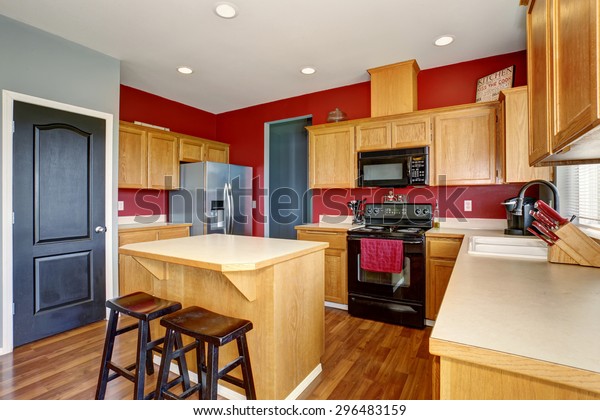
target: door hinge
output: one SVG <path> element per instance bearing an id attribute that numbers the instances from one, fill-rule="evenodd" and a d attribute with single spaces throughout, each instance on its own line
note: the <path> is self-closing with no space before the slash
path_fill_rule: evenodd
<path id="1" fill-rule="evenodd" d="M 12 132 L 15 133 L 15 122 L 13 119 L 12 124 Z"/>
<path id="2" fill-rule="evenodd" d="M 16 213 L 12 212 L 12 223 L 14 226 L 15 222 L 15 214 Z"/>
<path id="3" fill-rule="evenodd" d="M 12 315 L 15 315 L 15 304 L 13 301 L 12 306 Z"/>

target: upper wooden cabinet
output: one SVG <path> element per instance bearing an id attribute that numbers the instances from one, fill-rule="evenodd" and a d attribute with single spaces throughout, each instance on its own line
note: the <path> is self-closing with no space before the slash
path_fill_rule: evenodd
<path id="1" fill-rule="evenodd" d="M 121 121 L 119 128 L 119 188 L 150 189 L 167 190 L 179 188 L 179 162 L 194 162 L 210 160 L 216 162 L 229 163 L 229 148 L 228 144 L 139 125 Z"/>
<path id="2" fill-rule="evenodd" d="M 503 131 L 502 141 L 499 141 L 500 154 L 503 162 L 503 171 L 504 181 L 508 183 L 527 182 L 536 179 L 550 180 L 551 174 L 551 168 L 547 167 L 532 167 L 529 165 L 528 152 L 528 101 L 527 86 L 513 88 L 504 90 L 500 93 L 501 117 L 501 121 L 500 126 Z"/>
<path id="3" fill-rule="evenodd" d="M 222 143 L 208 141 L 205 143 L 206 151 L 206 158 L 205 160 L 214 162 L 229 163 L 229 145 Z"/>
<path id="4" fill-rule="evenodd" d="M 118 184 L 119 188 L 147 188 L 148 172 L 147 135 L 146 130 L 132 124 L 121 123 L 119 131 L 119 155 Z"/>
<path id="5" fill-rule="evenodd" d="M 418 147 L 427 146 L 431 144 L 431 119 L 429 115 L 419 116 L 415 116 L 412 113 L 411 116 L 395 118 L 396 119 L 360 123 L 356 125 L 356 143 L 358 152 L 391 149 Z"/>
<path id="6" fill-rule="evenodd" d="M 403 62 L 384 66 L 367 70 L 369 71 L 371 79 L 371 117 L 385 116 L 410 112 L 417 110 L 417 76 L 420 70 L 416 60 L 410 60 Z"/>
<path id="7" fill-rule="evenodd" d="M 147 133 L 148 145 L 148 188 L 153 189 L 166 190 L 170 190 L 179 188 L 179 171 L 178 148 L 178 141 L 177 137 L 167 132 L 156 132 L 150 131 Z"/>
<path id="8" fill-rule="evenodd" d="M 356 159 L 354 125 L 344 124 L 337 125 L 337 123 L 320 126 L 306 127 L 309 132 L 309 188 L 354 188 L 356 184 Z"/>
<path id="9" fill-rule="evenodd" d="M 527 16 L 528 67 L 530 137 L 529 158 L 531 164 L 546 165 L 600 162 L 600 131 L 596 128 L 600 123 L 600 114 L 598 96 L 600 92 L 598 85 L 599 72 L 598 31 L 600 0 L 531 0 Z"/>
<path id="10" fill-rule="evenodd" d="M 153 130 L 134 124 L 121 122 L 119 132 L 119 188 L 129 188 L 174 189 L 179 187 L 178 147 L 177 137 L 168 132 L 163 132 L 159 130 Z"/>
<path id="11" fill-rule="evenodd" d="M 229 146 L 228 144 L 216 142 L 196 137 L 186 136 L 179 136 L 179 161 L 184 162 L 191 162 L 210 161 L 224 163 L 229 163 Z"/>
<path id="12" fill-rule="evenodd" d="M 199 139 L 191 137 L 187 137 L 179 136 L 179 161 L 188 163 L 189 162 L 199 162 L 205 160 L 205 142 Z"/>
<path id="13" fill-rule="evenodd" d="M 498 102 L 489 102 L 450 110 L 434 114 L 434 129 L 433 152 L 430 158 L 430 185 L 465 185 L 492 184 L 496 183 L 496 113 L 498 106 Z"/>

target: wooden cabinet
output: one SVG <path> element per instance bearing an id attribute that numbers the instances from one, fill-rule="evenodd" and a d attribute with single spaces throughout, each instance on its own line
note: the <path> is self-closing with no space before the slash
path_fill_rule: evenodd
<path id="1" fill-rule="evenodd" d="M 121 122 L 119 132 L 119 188 L 145 188 L 165 190 L 178 188 L 179 184 L 178 143 L 177 137 L 170 133 L 146 128 L 135 124 Z"/>
<path id="2" fill-rule="evenodd" d="M 504 90 L 500 94 L 500 113 L 501 119 L 500 126 L 503 132 L 502 141 L 499 141 L 499 153 L 503 162 L 503 172 L 504 182 L 511 183 L 527 182 L 536 179 L 550 180 L 552 170 L 548 167 L 533 167 L 529 165 L 528 150 L 528 101 L 527 86 L 523 86 Z"/>
<path id="3" fill-rule="evenodd" d="M 374 122 L 367 122 L 356 125 L 356 143 L 357 151 L 361 152 L 364 151 L 370 151 L 390 149 L 391 147 L 391 123 L 388 121 L 378 121 Z"/>
<path id="4" fill-rule="evenodd" d="M 216 162 L 229 163 L 229 148 L 228 144 L 139 125 L 121 121 L 119 129 L 119 188 L 149 189 L 168 190 L 179 188 L 179 162 L 196 162 L 209 160 Z"/>
<path id="5" fill-rule="evenodd" d="M 498 105 L 495 101 L 481 105 L 476 105 L 435 113 L 434 118 L 433 152 L 430 161 L 431 174 L 430 179 L 430 185 L 465 185 L 492 184 L 496 183 L 496 113 Z"/>
<path id="6" fill-rule="evenodd" d="M 410 60 L 403 62 L 397 63 L 375 68 L 369 69 L 371 80 L 371 117 L 376 117 L 411 112 L 417 110 L 417 76 L 420 70 L 416 60 Z"/>
<path id="7" fill-rule="evenodd" d="M 178 139 L 174 135 L 167 133 L 149 131 L 147 134 L 148 144 L 148 188 L 162 190 L 171 190 L 179 188 L 179 180 Z"/>
<path id="8" fill-rule="evenodd" d="M 426 241 L 426 254 L 427 258 L 426 277 L 426 319 L 435 320 L 441 305 L 462 241 L 462 237 L 455 235 L 448 236 L 438 235 L 434 237 L 427 236 Z"/>
<path id="9" fill-rule="evenodd" d="M 396 119 L 361 123 L 356 125 L 356 143 L 358 152 L 367 151 L 404 148 L 421 147 L 431 145 L 431 119 L 429 115 L 419 116 L 401 117 Z"/>
<path id="10" fill-rule="evenodd" d="M 341 304 L 347 304 L 347 232 L 344 230 L 330 230 L 315 228 L 308 229 L 298 225 L 297 230 L 297 240 L 303 240 L 325 242 L 329 243 L 329 248 L 325 249 L 325 301 Z"/>
<path id="11" fill-rule="evenodd" d="M 210 141 L 205 143 L 206 151 L 205 160 L 215 162 L 225 163 L 229 163 L 229 145 Z"/>
<path id="12" fill-rule="evenodd" d="M 356 184 L 356 159 L 354 125 L 345 124 L 328 124 L 320 126 L 307 127 L 309 134 L 309 188 L 354 188 Z"/>
<path id="13" fill-rule="evenodd" d="M 185 224 L 176 224 L 172 225 L 163 225 L 158 227 L 152 226 L 145 226 L 120 229 L 118 235 L 118 246 L 128 245 L 126 244 L 145 242 L 166 239 L 180 238 L 189 236 L 189 225 Z"/>
<path id="14" fill-rule="evenodd" d="M 423 116 L 415 116 L 397 119 L 391 122 L 391 132 L 392 136 L 391 143 L 392 148 L 406 148 L 421 147 L 430 145 L 432 141 L 431 126 L 431 118 L 428 114 Z"/>
<path id="15" fill-rule="evenodd" d="M 148 171 L 147 134 L 145 130 L 140 127 L 129 124 L 121 123 L 119 131 L 119 155 L 118 184 L 119 188 L 130 188 L 134 189 L 147 188 Z"/>
<path id="16" fill-rule="evenodd" d="M 186 136 L 179 136 L 179 162 L 191 162 L 210 161 L 224 163 L 229 163 L 229 146 L 228 144 L 216 142 L 196 137 Z"/>
<path id="17" fill-rule="evenodd" d="M 193 162 L 199 162 L 205 160 L 205 142 L 200 139 L 191 137 L 187 137 L 179 136 L 179 161 L 188 163 Z"/>
<path id="18" fill-rule="evenodd" d="M 600 161 L 600 134 L 596 128 L 600 124 L 599 93 L 598 80 L 599 76 L 598 31 L 600 0 L 531 0 L 527 16 L 528 67 L 530 136 L 529 155 L 530 163 L 542 166 L 565 163 L 588 163 Z"/>

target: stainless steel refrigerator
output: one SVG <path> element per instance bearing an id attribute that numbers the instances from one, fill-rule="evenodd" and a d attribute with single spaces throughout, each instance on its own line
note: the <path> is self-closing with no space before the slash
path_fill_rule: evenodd
<path id="1" fill-rule="evenodd" d="M 180 164 L 180 189 L 169 192 L 169 221 L 175 223 L 192 223 L 190 234 L 195 235 L 218 233 L 241 235 L 252 235 L 252 168 L 243 166 L 212 162 Z"/>

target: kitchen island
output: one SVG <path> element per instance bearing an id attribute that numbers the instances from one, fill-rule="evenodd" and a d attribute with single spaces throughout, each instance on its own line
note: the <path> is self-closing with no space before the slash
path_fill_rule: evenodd
<path id="1" fill-rule="evenodd" d="M 120 294 L 142 291 L 164 298 L 180 301 L 184 307 L 195 305 L 226 315 L 251 320 L 254 326 L 247 336 L 258 399 L 283 399 L 296 397 L 321 371 L 320 361 L 324 348 L 324 251 L 327 243 L 215 234 L 132 244 L 119 248 Z M 237 348 L 233 341 L 221 349 L 220 368 L 237 356 Z M 161 327 L 153 325 L 153 335 L 164 334 Z M 239 393 L 238 389 L 229 384 L 223 384 Z"/>
<path id="2" fill-rule="evenodd" d="M 430 353 L 439 356 L 440 365 L 434 371 L 434 388 L 438 384 L 441 399 L 563 399 L 600 398 L 600 269 L 564 264 L 555 264 L 542 260 L 472 255 L 468 251 L 471 236 L 503 236 L 502 231 L 443 229 L 433 229 L 427 232 L 427 236 L 455 234 L 465 235 L 430 340 Z"/>

